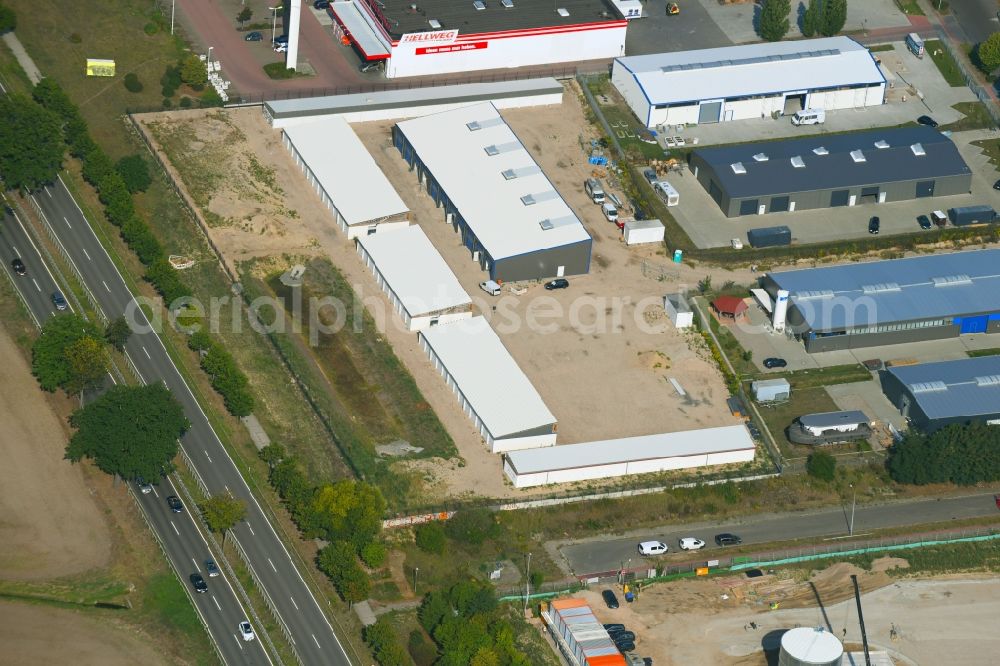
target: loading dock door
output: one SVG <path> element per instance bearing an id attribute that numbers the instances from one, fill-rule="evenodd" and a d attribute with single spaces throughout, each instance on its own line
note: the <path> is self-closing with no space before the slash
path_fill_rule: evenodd
<path id="1" fill-rule="evenodd" d="M 699 123 L 718 123 L 721 115 L 722 101 L 715 102 L 703 103 L 699 106 Z"/>
<path id="2" fill-rule="evenodd" d="M 789 210 L 790 200 L 790 196 L 783 196 L 781 197 L 772 197 L 771 199 L 770 208 L 771 212 L 785 212 Z"/>
<path id="3" fill-rule="evenodd" d="M 918 181 L 916 184 L 916 197 L 918 198 L 934 196 L 935 186 L 935 180 L 930 180 L 928 181 Z"/>
<path id="4" fill-rule="evenodd" d="M 879 186 L 874 186 L 872 187 L 864 187 L 861 191 L 861 204 L 874 203 L 878 202 L 879 192 Z"/>
<path id="5" fill-rule="evenodd" d="M 753 215 L 758 213 L 758 202 L 757 198 L 752 200 L 744 200 L 740 202 L 739 215 Z"/>
<path id="6" fill-rule="evenodd" d="M 970 317 L 962 317 L 961 324 L 960 333 L 963 334 L 982 333 L 986 332 L 988 324 L 988 315 L 980 315 L 982 316 Z"/>

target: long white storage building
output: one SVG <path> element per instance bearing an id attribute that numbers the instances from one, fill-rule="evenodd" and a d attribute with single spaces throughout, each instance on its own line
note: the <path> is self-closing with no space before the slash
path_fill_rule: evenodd
<path id="1" fill-rule="evenodd" d="M 288 127 L 283 130 L 283 142 L 305 174 L 307 179 L 333 214 L 339 227 L 349 238 L 408 226 L 408 209 L 358 137 L 342 117 L 329 117 L 322 121 Z"/>
<path id="2" fill-rule="evenodd" d="M 886 79 L 868 49 L 849 37 L 838 37 L 765 43 L 616 58 L 612 70 L 612 81 L 640 121 L 648 126 L 708 123 L 767 117 L 774 113 L 791 114 L 806 108 L 832 110 L 881 105 L 885 100 Z"/>
<path id="3" fill-rule="evenodd" d="M 756 447 L 744 424 L 712 428 L 558 446 L 541 450 L 513 451 L 505 455 L 504 472 L 516 488 L 608 478 L 630 475 L 735 463 L 753 462 Z"/>
<path id="4" fill-rule="evenodd" d="M 556 442 L 556 421 L 533 386 L 504 346 L 485 318 L 477 316 L 445 326 L 430 327 L 419 332 L 419 340 L 422 348 L 458 398 L 464 411 L 472 420 L 492 452 L 497 453 L 521 449 L 554 446 Z"/>
<path id="5" fill-rule="evenodd" d="M 443 212 L 444 221 L 451 223 L 475 261 L 497 281 L 533 280 L 588 273 L 593 239 L 492 103 L 486 102 L 400 122 L 393 129 L 394 144 Z"/>
<path id="6" fill-rule="evenodd" d="M 392 233 L 358 236 L 356 240 L 359 253 L 409 330 L 414 331 L 471 317 L 471 298 L 419 226 L 410 226 Z"/>

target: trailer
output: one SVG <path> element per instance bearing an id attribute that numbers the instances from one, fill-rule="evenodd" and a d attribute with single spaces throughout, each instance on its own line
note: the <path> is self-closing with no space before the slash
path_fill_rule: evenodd
<path id="1" fill-rule="evenodd" d="M 658 220 L 630 220 L 623 223 L 622 227 L 623 231 L 624 239 L 627 245 L 633 245 L 643 243 L 663 243 L 665 235 L 665 226 Z"/>
<path id="2" fill-rule="evenodd" d="M 954 226 L 965 226 L 979 224 L 989 224 L 996 221 L 997 213 L 990 205 L 976 205 L 975 206 L 957 207 L 948 209 L 948 217 Z"/>
<path id="3" fill-rule="evenodd" d="M 747 238 L 751 246 L 755 248 L 769 247 L 791 245 L 791 232 L 788 226 L 779 226 L 751 229 L 747 231 Z"/>

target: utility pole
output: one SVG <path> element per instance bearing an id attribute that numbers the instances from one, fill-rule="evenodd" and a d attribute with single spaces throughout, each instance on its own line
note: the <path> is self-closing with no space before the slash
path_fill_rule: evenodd
<path id="1" fill-rule="evenodd" d="M 850 521 L 849 526 L 849 536 L 853 536 L 854 528 L 854 524 L 856 504 L 856 490 L 852 484 L 850 484 L 852 491 L 852 505 Z"/>
<path id="2" fill-rule="evenodd" d="M 174 33 L 174 22 L 175 12 L 176 0 L 172 0 L 171 19 L 171 25 L 170 34 L 173 35 Z"/>
<path id="3" fill-rule="evenodd" d="M 413 591 L 415 597 L 417 594 L 417 584 L 419 569 L 419 567 L 415 567 L 414 570 L 414 578 Z"/>
<path id="4" fill-rule="evenodd" d="M 526 589 L 524 605 L 523 613 L 526 614 L 527 608 L 530 592 L 530 570 L 531 552 L 528 552 L 527 555 L 526 578 Z"/>

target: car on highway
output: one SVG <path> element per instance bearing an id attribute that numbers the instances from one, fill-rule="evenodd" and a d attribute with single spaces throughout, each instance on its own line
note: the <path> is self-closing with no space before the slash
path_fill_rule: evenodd
<path id="1" fill-rule="evenodd" d="M 210 577 L 216 577 L 220 575 L 219 569 L 214 560 L 210 559 L 206 559 L 204 563 L 207 575 Z"/>
<path id="2" fill-rule="evenodd" d="M 785 359 L 777 357 L 764 358 L 763 363 L 764 367 L 769 369 L 778 368 L 783 368 L 787 366 L 787 362 Z"/>
<path id="3" fill-rule="evenodd" d="M 1000 509 L 1000 494 L 996 494 L 998 495 L 994 495 L 994 502 L 998 509 Z"/>
<path id="4" fill-rule="evenodd" d="M 920 215 L 916 218 L 920 228 L 926 230 L 932 228 L 932 223 L 927 215 Z"/>
<path id="5" fill-rule="evenodd" d="M 926 115 L 920 115 L 916 120 L 917 123 L 923 125 L 933 128 L 938 127 L 938 122 L 931 117 Z"/>
<path id="6" fill-rule="evenodd" d="M 175 513 L 181 513 L 183 510 L 183 506 L 181 502 L 177 496 L 172 495 L 165 498 L 171 511 Z"/>
<path id="7" fill-rule="evenodd" d="M 869 234 L 875 235 L 879 234 L 880 228 L 880 218 L 877 216 L 871 216 L 868 226 L 868 230 Z"/>
<path id="8" fill-rule="evenodd" d="M 679 546 L 681 550 L 698 550 L 702 548 L 706 545 L 704 540 L 692 537 L 687 537 L 679 539 Z"/>
<path id="9" fill-rule="evenodd" d="M 68 304 L 63 296 L 60 291 L 56 291 L 51 294 L 51 299 L 53 304 L 57 310 L 62 311 L 68 309 Z"/>
<path id="10" fill-rule="evenodd" d="M 665 543 L 658 541 L 646 541 L 638 544 L 638 550 L 639 554 L 645 556 L 665 554 L 669 549 Z"/>
<path id="11" fill-rule="evenodd" d="M 568 288 L 569 284 L 568 280 L 563 278 L 560 278 L 547 282 L 544 286 L 546 290 L 550 290 L 563 289 Z"/>
<path id="12" fill-rule="evenodd" d="M 136 478 L 136 483 L 140 490 L 142 494 L 149 494 L 153 492 L 153 488 L 151 484 L 144 479 L 142 476 Z"/>
<path id="13" fill-rule="evenodd" d="M 244 38 L 246 42 L 258 42 L 263 40 L 263 34 L 258 31 L 253 31 L 246 34 Z"/>
<path id="14" fill-rule="evenodd" d="M 1000 180 L 997 180 L 993 185 L 993 189 L 996 190 L 1000 190 Z"/>
<path id="15" fill-rule="evenodd" d="M 251 625 L 248 621 L 245 620 L 239 623 L 239 630 L 243 640 L 246 641 L 252 641 L 255 639 L 255 635 Z"/>
<path id="16" fill-rule="evenodd" d="M 730 533 L 723 533 L 715 535 L 714 539 L 716 544 L 721 547 L 726 546 L 739 545 L 742 543 L 742 539 L 737 535 Z"/>
<path id="17" fill-rule="evenodd" d="M 610 588 L 602 591 L 601 595 L 606 605 L 610 609 L 619 609 L 619 602 L 614 592 Z"/>
<path id="18" fill-rule="evenodd" d="M 16 275 L 22 276 L 26 275 L 26 268 L 23 262 L 20 258 L 14 258 L 11 263 L 12 268 Z"/>
<path id="19" fill-rule="evenodd" d="M 189 578 L 194 589 L 196 593 L 203 593 L 207 592 L 207 584 L 201 574 L 196 572 L 191 574 Z"/>

